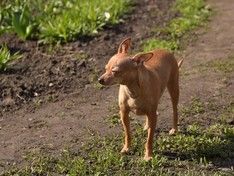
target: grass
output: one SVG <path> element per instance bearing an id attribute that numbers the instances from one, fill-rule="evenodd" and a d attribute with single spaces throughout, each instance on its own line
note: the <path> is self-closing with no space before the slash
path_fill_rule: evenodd
<path id="1" fill-rule="evenodd" d="M 104 120 L 107 124 L 108 125 L 111 127 L 114 127 L 121 124 L 121 121 L 119 113 L 119 109 L 118 102 L 116 102 L 115 105 L 112 105 L 108 107 L 109 114 L 108 112 L 108 114 L 105 118 L 104 116 Z"/>
<path id="2" fill-rule="evenodd" d="M 145 139 L 147 134 L 142 128 L 142 124 L 136 123 L 132 123 L 133 127 L 133 139 L 130 153 L 127 155 L 121 155 L 120 150 L 122 146 L 123 139 L 122 135 L 111 135 L 107 137 L 102 137 L 94 132 L 90 133 L 90 138 L 87 138 L 86 143 L 77 143 L 77 148 L 71 150 L 65 149 L 55 155 L 40 151 L 27 154 L 25 158 L 26 162 L 24 166 L 19 168 L 15 166 L 3 173 L 2 176 L 19 175 L 19 176 L 36 175 L 70 175 L 68 176 L 83 175 L 140 175 L 191 176 L 197 176 L 201 175 L 212 176 L 225 176 L 232 175 L 234 169 L 232 165 L 234 158 L 234 127 L 221 119 L 226 118 L 232 119 L 233 103 L 223 108 L 218 116 L 212 118 L 220 119 L 220 121 L 208 127 L 204 127 L 197 124 L 188 125 L 183 131 L 174 136 L 171 136 L 163 132 L 158 134 L 154 141 L 154 158 L 149 162 L 143 161 Z M 204 103 L 198 98 L 193 98 L 184 113 L 193 116 L 204 112 Z M 115 114 L 108 123 L 114 126 L 119 122 L 119 117 L 115 115 L 116 107 L 112 106 L 109 111 Z M 220 169 L 220 167 L 225 167 L 225 170 Z"/>
<path id="3" fill-rule="evenodd" d="M 234 72 L 234 57 L 230 57 L 226 59 L 217 59 L 210 61 L 206 64 L 203 66 L 201 66 L 201 69 L 204 70 L 211 69 L 216 72 L 218 71 L 219 72 L 226 74 Z"/>
<path id="4" fill-rule="evenodd" d="M 222 123 L 226 124 L 230 119 L 234 119 L 234 102 L 231 102 L 228 106 L 224 108 L 224 112 L 219 116 L 219 120 L 220 119 Z"/>
<path id="5" fill-rule="evenodd" d="M 162 48 L 167 49 L 173 51 L 180 49 L 180 41 L 183 36 L 197 27 L 200 26 L 206 22 L 211 14 L 209 6 L 206 6 L 204 0 L 176 0 L 176 1 L 174 5 L 174 10 L 178 12 L 179 12 L 180 16 L 170 21 L 167 27 L 160 29 L 160 35 L 161 39 L 150 39 L 143 43 L 143 49 L 146 51 L 152 50 L 156 48 Z"/>
<path id="6" fill-rule="evenodd" d="M 20 52 L 17 52 L 13 54 L 11 54 L 8 48 L 6 47 L 8 46 L 2 45 L 0 48 L 0 71 L 5 71 L 7 68 L 10 62 L 16 59 L 18 59 L 22 57 L 19 53 Z"/>
<path id="7" fill-rule="evenodd" d="M 106 121 L 110 126 L 111 127 L 118 125 L 121 123 L 120 117 L 118 113 L 111 115 L 106 118 Z"/>
<path id="8" fill-rule="evenodd" d="M 26 166 L 20 169 L 14 168 L 2 174 L 3 176 L 14 175 L 63 175 L 197 175 L 201 174 L 206 175 L 228 175 L 228 171 L 221 171 L 216 167 L 217 159 L 227 162 L 234 158 L 234 128 L 230 126 L 222 125 L 203 130 L 199 129 L 200 131 L 195 133 L 190 127 L 186 131 L 175 136 L 170 136 L 164 133 L 160 133 L 154 144 L 154 158 L 149 162 L 142 161 L 143 151 L 143 146 L 146 133 L 142 131 L 140 127 L 136 127 L 136 131 L 134 136 L 132 149 L 129 155 L 121 155 L 119 152 L 122 142 L 122 137 L 118 136 L 114 136 L 106 138 L 102 138 L 98 136 L 94 136 L 87 141 L 84 145 L 79 145 L 79 150 L 75 151 L 64 150 L 60 155 L 55 156 L 46 154 L 42 152 L 28 154 L 26 158 L 27 162 Z M 225 130 L 230 132 L 228 136 Z"/>
<path id="9" fill-rule="evenodd" d="M 92 0 L 88 1 L 84 0 L 49 0 L 51 1 L 39 0 L 35 1 L 31 0 L 22 0 L 24 1 L 15 0 L 10 3 L 6 1 L 1 2 L 0 11 L 0 33 L 9 32 L 14 32 L 22 39 L 36 38 L 43 42 L 51 43 L 60 41 L 61 42 L 66 42 L 74 40 L 78 37 L 90 35 L 94 35 L 106 25 L 112 25 L 121 21 L 120 17 L 129 10 L 129 0 L 118 0 L 114 1 L 104 0 Z"/>
<path id="10" fill-rule="evenodd" d="M 205 112 L 205 108 L 204 103 L 199 99 L 201 98 L 192 98 L 191 102 L 187 105 L 182 107 L 181 110 L 181 116 L 184 117 L 193 116 L 201 114 Z"/>
<path id="11" fill-rule="evenodd" d="M 154 50 L 152 49 L 159 48 L 172 50 L 175 51 L 173 50 L 178 50 L 179 48 L 179 42 L 177 41 L 172 40 L 170 41 L 166 40 L 152 39 L 148 39 L 148 40 L 144 42 L 144 50 L 147 51 Z"/>
<path id="12" fill-rule="evenodd" d="M 98 81 L 99 73 L 95 67 L 92 72 L 89 76 L 88 79 L 90 83 L 95 89 L 99 89 L 99 90 L 104 88 L 105 86 L 99 83 Z"/>

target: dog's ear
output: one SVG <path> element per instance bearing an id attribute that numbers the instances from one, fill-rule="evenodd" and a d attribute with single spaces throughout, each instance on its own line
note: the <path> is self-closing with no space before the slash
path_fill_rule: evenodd
<path id="1" fill-rule="evenodd" d="M 145 62 L 149 60 L 153 57 L 153 53 L 151 52 L 147 52 L 149 53 L 139 53 L 134 56 L 133 56 L 132 60 L 138 64 L 143 64 L 143 62 Z"/>
<path id="2" fill-rule="evenodd" d="M 127 53 L 130 47 L 131 43 L 131 38 L 130 37 L 125 39 L 120 43 L 118 50 L 118 53 Z"/>

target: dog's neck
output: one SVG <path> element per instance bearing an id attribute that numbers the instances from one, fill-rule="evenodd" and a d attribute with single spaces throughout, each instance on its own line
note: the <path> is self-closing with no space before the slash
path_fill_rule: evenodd
<path id="1" fill-rule="evenodd" d="M 132 79 L 127 82 L 126 82 L 125 86 L 127 87 L 129 96 L 134 99 L 136 99 L 141 95 L 141 91 L 139 81 L 139 77 L 138 70 L 137 70 L 134 75 L 134 77 L 132 77 Z"/>
<path id="2" fill-rule="evenodd" d="M 137 81 L 134 81 L 130 83 L 125 85 L 127 87 L 129 96 L 134 99 L 138 98 L 140 95 L 140 87 Z"/>

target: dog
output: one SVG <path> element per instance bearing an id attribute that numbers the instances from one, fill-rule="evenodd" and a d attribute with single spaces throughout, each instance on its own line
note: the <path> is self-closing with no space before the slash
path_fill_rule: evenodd
<path id="1" fill-rule="evenodd" d="M 129 150 L 131 141 L 130 126 L 129 113 L 133 112 L 137 115 L 146 115 L 146 120 L 144 129 L 149 131 L 145 147 L 145 153 L 144 160 L 149 161 L 152 157 L 153 153 L 152 150 L 154 133 L 157 121 L 157 109 L 160 97 L 161 97 L 166 87 L 168 90 L 171 97 L 173 109 L 173 126 L 169 133 L 170 134 L 177 133 L 178 115 L 177 109 L 179 97 L 179 69 L 182 64 L 183 59 L 177 62 L 173 54 L 166 50 L 162 49 L 156 49 L 150 52 L 144 53 L 139 53 L 133 56 L 129 55 L 128 53 L 131 43 L 131 38 L 127 38 L 120 43 L 117 53 L 111 57 L 105 68 L 105 72 L 98 80 L 100 84 L 107 85 L 120 84 L 119 93 L 119 101 L 120 115 L 124 130 L 125 136 L 125 141 L 121 153 L 127 153 Z"/>

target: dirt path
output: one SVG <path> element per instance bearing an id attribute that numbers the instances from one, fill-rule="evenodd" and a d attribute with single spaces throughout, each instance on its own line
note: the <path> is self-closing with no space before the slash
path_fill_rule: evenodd
<path id="1" fill-rule="evenodd" d="M 113 133 L 120 133 L 122 129 L 120 125 L 111 128 L 108 119 L 117 110 L 109 110 L 116 106 L 117 98 L 117 86 L 100 90 L 88 85 L 83 91 L 73 92 L 65 96 L 60 101 L 43 105 L 39 107 L 32 112 L 28 112 L 25 108 L 15 111 L 13 115 L 5 114 L 0 119 L 0 168 L 5 166 L 9 162 L 20 162 L 25 152 L 42 149 L 48 150 L 50 152 L 58 152 L 62 149 L 68 147 L 77 147 L 88 137 L 95 134 L 106 135 Z M 188 46 L 183 55 L 185 61 L 181 71 L 182 75 L 180 80 L 181 86 L 181 96 L 180 107 L 187 105 L 195 96 L 203 102 L 212 102 L 215 107 L 222 107 L 233 101 L 234 88 L 233 85 L 233 73 L 227 76 L 206 67 L 205 71 L 201 71 L 204 65 L 212 60 L 234 59 L 234 15 L 233 11 L 234 7 L 232 0 L 214 0 L 209 2 L 214 9 L 215 13 L 204 34 L 199 35 L 198 40 Z M 168 130 L 171 120 L 171 104 L 167 94 L 163 98 L 159 107 L 160 117 L 158 127 L 162 130 Z M 197 118 L 187 118 L 180 119 L 182 126 L 196 122 L 201 122 L 204 126 L 214 122 L 210 115 L 219 111 L 207 110 Z M 111 50 L 107 55 L 113 53 L 117 40 L 116 43 L 109 43 Z M 145 29 L 133 29 L 134 33 L 133 36 Z M 97 61 L 102 64 L 106 61 L 106 59 Z M 97 45 L 97 50 L 102 50 Z M 141 40 L 139 38 L 133 42 Z"/>

